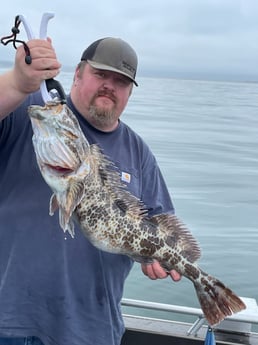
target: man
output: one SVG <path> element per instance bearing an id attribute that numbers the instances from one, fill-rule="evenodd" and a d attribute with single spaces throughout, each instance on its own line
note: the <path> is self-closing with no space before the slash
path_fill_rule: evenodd
<path id="1" fill-rule="evenodd" d="M 26 107 L 31 104 L 44 104 L 39 91 L 40 83 L 46 79 L 53 78 L 59 73 L 60 66 L 50 40 L 30 40 L 28 44 L 32 60 L 30 65 L 25 64 L 25 53 L 22 46 L 17 49 L 14 68 L 0 77 L 0 176 L 0 345 L 42 344 L 49 345 L 119 345 L 124 331 L 120 308 L 124 282 L 132 266 L 132 260 L 125 256 L 111 254 L 98 250 L 92 246 L 76 227 L 74 240 L 65 235 L 59 226 L 58 216 L 50 217 L 47 212 L 51 191 L 42 178 L 38 169 L 31 141 L 32 130 Z M 164 212 L 173 213 L 174 209 L 156 161 L 149 149 L 142 139 L 119 119 L 132 92 L 133 84 L 137 85 L 136 79 L 137 57 L 133 49 L 123 40 L 115 38 L 105 38 L 95 42 L 83 52 L 81 60 L 76 69 L 70 95 L 67 100 L 68 105 L 78 118 L 83 131 L 90 143 L 98 143 L 106 154 L 115 162 L 123 176 L 131 177 L 126 181 L 129 190 L 147 205 L 150 215 Z M 156 263 L 141 266 L 143 273 L 152 279 L 166 278 L 168 274 Z M 172 270 L 169 275 L 176 281 L 180 279 L 180 275 Z"/>

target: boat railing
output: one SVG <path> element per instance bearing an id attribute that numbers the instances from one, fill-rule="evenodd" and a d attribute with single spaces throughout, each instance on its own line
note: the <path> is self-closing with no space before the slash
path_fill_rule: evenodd
<path id="1" fill-rule="evenodd" d="M 196 334 L 206 321 L 206 320 L 201 309 L 197 308 L 182 306 L 161 303 L 139 300 L 123 298 L 122 301 L 122 306 L 127 307 L 131 307 L 140 308 L 173 313 L 180 314 L 196 316 L 197 318 L 195 322 L 191 326 L 187 333 L 190 335 Z M 246 309 L 240 312 L 226 318 L 218 327 L 225 329 L 232 327 L 236 330 L 241 328 L 241 331 L 247 331 L 251 330 L 251 325 L 258 325 L 258 308 L 256 300 L 252 298 L 245 298 L 241 297 L 245 303 L 247 307 Z M 230 327 L 225 323 L 229 320 Z M 227 325 L 226 326 L 222 326 L 223 323 Z M 244 323 L 246 326 L 245 328 Z"/>

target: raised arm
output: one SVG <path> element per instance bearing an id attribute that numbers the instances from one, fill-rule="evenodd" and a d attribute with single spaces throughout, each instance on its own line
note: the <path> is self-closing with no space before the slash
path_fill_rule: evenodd
<path id="1" fill-rule="evenodd" d="M 29 65 L 25 63 L 25 52 L 23 46 L 20 46 L 17 50 L 13 69 L 5 73 L 0 76 L 0 121 L 15 109 L 20 104 L 21 104 L 28 95 L 38 90 L 42 81 L 50 78 L 54 78 L 59 72 L 61 66 L 57 59 L 56 54 L 50 39 L 44 40 L 38 39 L 34 39 L 27 42 L 32 58 L 32 63 Z"/>

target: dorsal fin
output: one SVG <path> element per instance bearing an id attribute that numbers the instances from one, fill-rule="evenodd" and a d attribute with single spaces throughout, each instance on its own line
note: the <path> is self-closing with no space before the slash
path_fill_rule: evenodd
<path id="1" fill-rule="evenodd" d="M 162 215 L 157 215 L 150 218 L 150 219 L 154 224 L 158 225 L 159 230 L 166 234 L 166 243 L 173 248 L 177 248 L 178 252 L 184 257 L 188 259 L 192 263 L 198 260 L 201 256 L 201 252 L 198 244 L 196 240 L 191 233 L 187 228 L 181 221 L 177 216 L 170 214 L 160 214 Z"/>
<path id="2" fill-rule="evenodd" d="M 97 173 L 103 185 L 107 190 L 107 191 L 112 198 L 115 204 L 121 211 L 126 213 L 130 213 L 134 216 L 144 217 L 148 211 L 146 207 L 142 201 L 130 193 L 127 188 L 126 184 L 121 181 L 121 177 L 115 164 L 104 155 L 98 145 L 94 144 L 90 146 L 92 159 L 96 160 L 93 165 L 93 166 L 97 164 Z"/>

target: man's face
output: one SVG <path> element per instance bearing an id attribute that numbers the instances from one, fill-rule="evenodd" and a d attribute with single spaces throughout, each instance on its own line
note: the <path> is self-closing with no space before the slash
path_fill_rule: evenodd
<path id="1" fill-rule="evenodd" d="M 108 131 L 113 129 L 117 126 L 119 118 L 127 103 L 132 90 L 132 83 L 130 79 L 120 74 L 115 72 L 96 69 L 87 64 L 86 64 L 83 70 L 76 70 L 74 83 L 71 92 L 72 99 L 75 106 L 84 117 L 94 126 L 100 129 Z"/>

